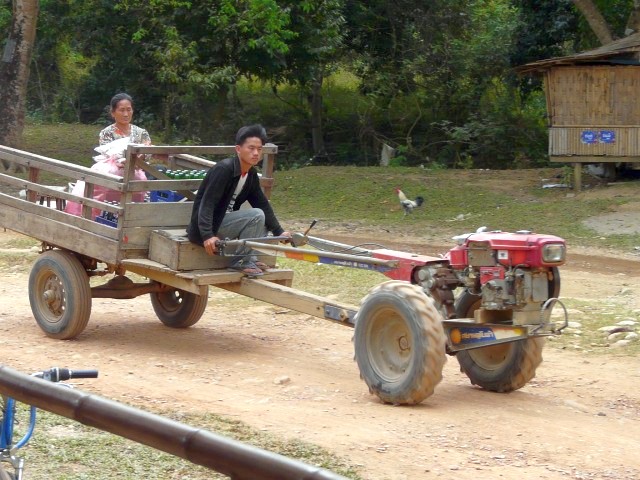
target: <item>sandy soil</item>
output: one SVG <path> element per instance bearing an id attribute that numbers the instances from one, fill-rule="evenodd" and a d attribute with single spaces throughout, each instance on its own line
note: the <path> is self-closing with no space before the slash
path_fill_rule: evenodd
<path id="1" fill-rule="evenodd" d="M 583 354 L 547 346 L 536 378 L 521 390 L 507 394 L 488 393 L 472 386 L 451 357 L 446 364 L 443 378 L 434 395 L 416 407 L 396 407 L 385 405 L 369 394 L 353 359 L 351 329 L 252 300 L 243 310 L 229 308 L 228 293 L 213 288 L 205 316 L 194 327 L 182 331 L 165 328 L 155 317 L 147 296 L 131 300 L 95 299 L 90 324 L 82 335 L 70 342 L 47 339 L 33 321 L 27 294 L 28 275 L 18 271 L 3 272 L 0 296 L 0 341 L 3 363 L 24 372 L 55 365 L 99 368 L 101 375 L 87 389 L 143 408 L 155 406 L 193 412 L 210 412 L 239 419 L 259 429 L 319 444 L 359 465 L 362 478 L 374 480 L 434 479 L 640 479 L 640 358 Z M 624 287 L 630 311 L 640 318 L 640 259 L 633 255 L 613 257 L 605 252 L 574 251 L 562 271 L 562 297 L 603 299 L 617 296 Z M 445 251 L 438 245 L 425 246 L 418 240 L 389 246 L 417 250 L 419 245 L 425 254 Z M 338 232 L 336 240 L 346 238 Z"/>

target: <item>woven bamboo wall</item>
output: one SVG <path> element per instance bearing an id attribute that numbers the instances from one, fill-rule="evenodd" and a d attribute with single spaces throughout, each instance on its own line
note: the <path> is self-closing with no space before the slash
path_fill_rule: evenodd
<path id="1" fill-rule="evenodd" d="M 640 67 L 630 66 L 608 66 L 581 65 L 576 66 L 558 66 L 546 71 L 547 106 L 550 118 L 549 143 L 549 155 L 554 156 L 582 156 L 592 158 L 596 156 L 627 157 L 640 157 Z"/>
<path id="2" fill-rule="evenodd" d="M 613 126 L 640 126 L 640 66 L 601 66 L 585 65 L 583 66 L 558 66 L 547 71 L 546 80 L 546 88 L 551 127 L 566 126 L 604 127 Z"/>
<path id="3" fill-rule="evenodd" d="M 587 156 L 615 156 L 619 157 L 640 156 L 640 127 L 586 127 L 550 127 L 549 132 L 549 155 L 554 156 L 578 155 Z"/>

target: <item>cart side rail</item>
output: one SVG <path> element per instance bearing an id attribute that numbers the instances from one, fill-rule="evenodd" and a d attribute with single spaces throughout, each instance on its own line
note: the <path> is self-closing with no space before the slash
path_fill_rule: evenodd
<path id="1" fill-rule="evenodd" d="M 194 193 L 200 185 L 201 179 L 171 179 L 156 168 L 159 164 L 174 169 L 203 169 L 215 165 L 215 161 L 195 155 L 229 155 L 235 153 L 235 146 L 157 146 L 129 145 L 122 176 L 98 172 L 86 167 L 5 146 L 0 145 L 0 159 L 23 167 L 27 173 L 0 173 L 0 185 L 7 186 L 0 193 L 0 225 L 51 245 L 70 250 L 110 264 L 118 264 L 126 258 L 147 258 L 150 236 L 153 230 L 186 228 L 190 218 Z M 269 198 L 273 184 L 273 175 L 277 145 L 266 144 L 264 150 L 261 185 Z M 134 193 L 165 190 L 183 192 L 189 197 L 180 202 L 134 202 Z M 108 203 L 92 198 L 96 185 L 120 193 L 120 202 L 115 204 Z M 117 221 L 109 226 L 96 222 L 95 217 L 97 210 L 117 215 Z M 67 202 L 75 202 L 81 206 L 80 216 L 64 212 Z M 152 174 L 155 180 L 135 180 L 136 167 Z M 78 181 L 84 181 L 84 195 L 77 195 L 68 190 Z M 40 178 L 46 178 L 61 185 L 46 185 Z M 20 190 L 27 194 L 20 197 Z"/>

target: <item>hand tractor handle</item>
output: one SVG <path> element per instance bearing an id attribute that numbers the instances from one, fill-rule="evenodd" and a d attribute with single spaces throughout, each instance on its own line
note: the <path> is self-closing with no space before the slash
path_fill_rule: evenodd
<path id="1" fill-rule="evenodd" d="M 94 369 L 75 370 L 64 368 L 53 367 L 48 370 L 34 374 L 36 377 L 56 383 L 57 382 L 73 379 L 88 378 L 98 378 L 98 371 Z"/>

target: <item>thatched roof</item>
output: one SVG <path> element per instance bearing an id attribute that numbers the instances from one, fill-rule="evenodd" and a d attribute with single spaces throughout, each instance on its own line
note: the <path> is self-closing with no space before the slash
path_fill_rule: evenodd
<path id="1" fill-rule="evenodd" d="M 636 33 L 595 49 L 579 53 L 574 55 L 541 60 L 523 65 L 516 68 L 517 73 L 530 73 L 543 71 L 555 66 L 562 65 L 573 65 L 589 63 L 592 64 L 611 64 L 640 65 L 640 33 Z"/>

